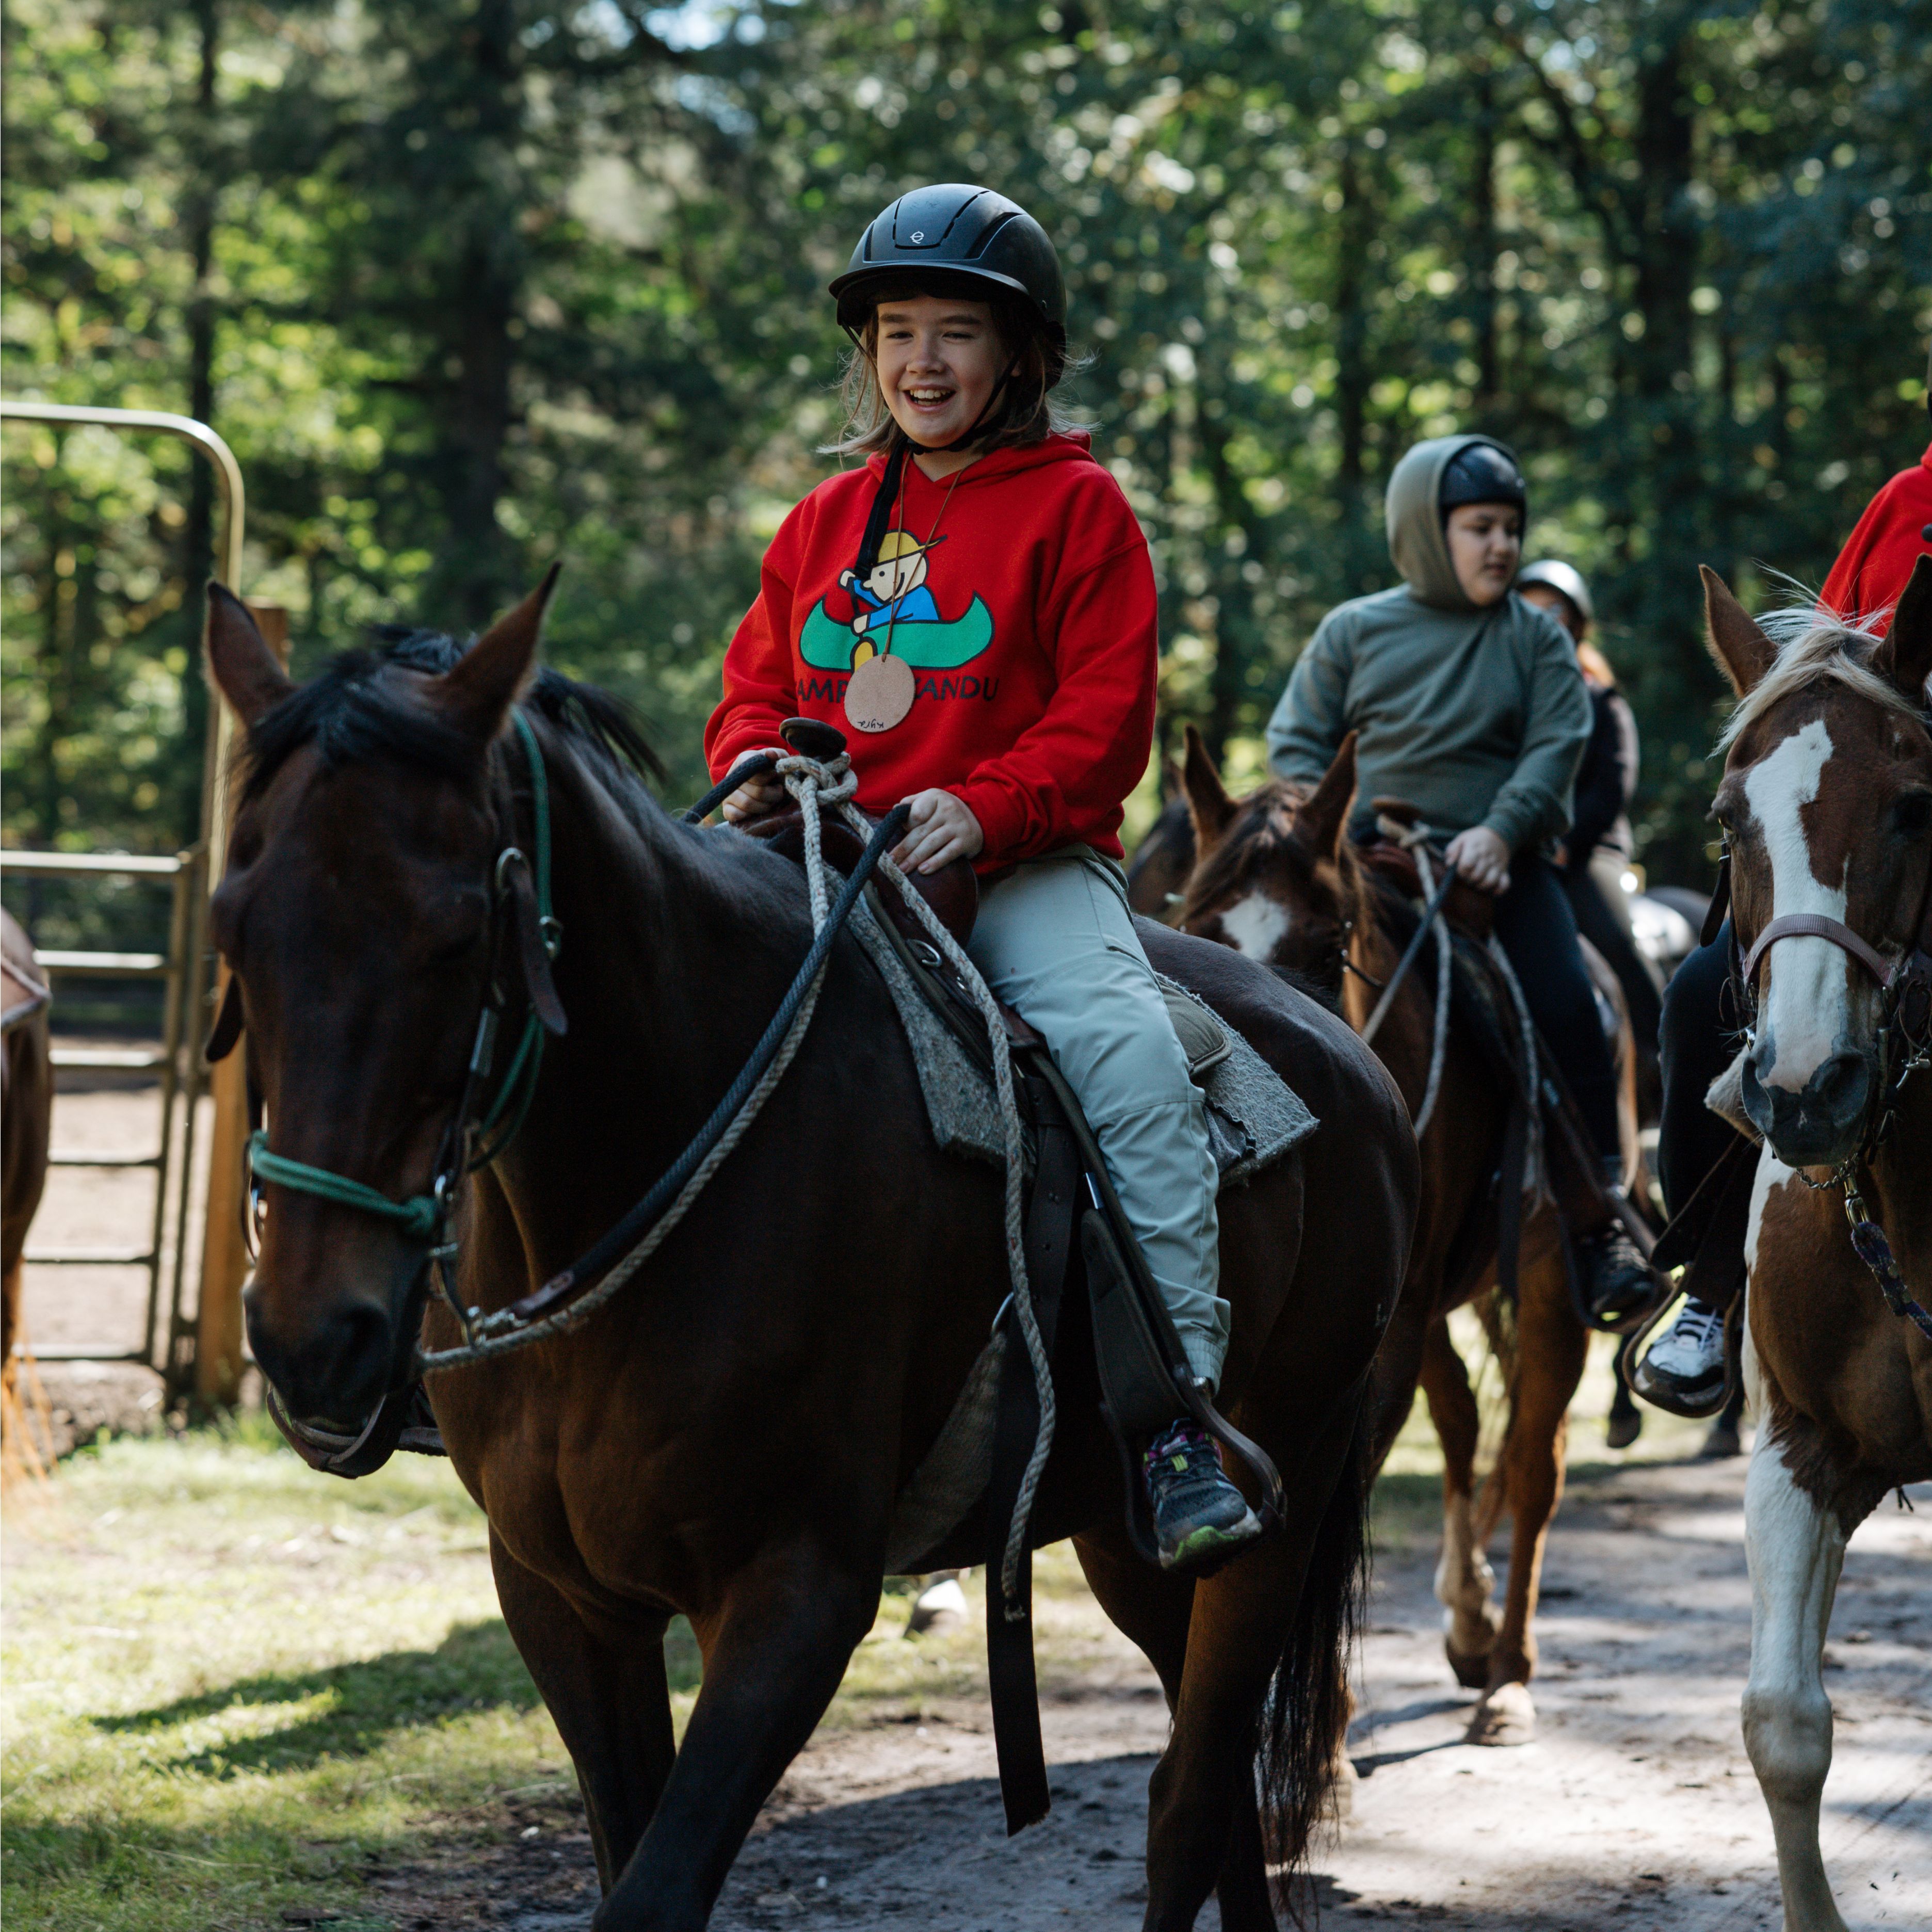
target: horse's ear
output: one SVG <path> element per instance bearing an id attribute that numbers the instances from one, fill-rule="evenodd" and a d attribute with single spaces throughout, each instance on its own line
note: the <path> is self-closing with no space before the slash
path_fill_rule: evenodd
<path id="1" fill-rule="evenodd" d="M 1358 789 L 1356 731 L 1350 730 L 1344 738 L 1330 765 L 1315 791 L 1295 811 L 1295 826 L 1317 855 L 1332 860 L 1338 856 L 1342 838 Z"/>
<path id="2" fill-rule="evenodd" d="M 1171 756 L 1164 756 L 1161 762 L 1160 797 L 1163 807 L 1181 797 L 1184 789 L 1180 765 Z"/>
<path id="3" fill-rule="evenodd" d="M 537 588 L 519 604 L 493 624 L 434 687 L 436 701 L 454 723 L 485 742 L 496 736 L 511 708 L 533 675 L 543 617 L 562 566 L 554 563 Z"/>
<path id="4" fill-rule="evenodd" d="M 1185 752 L 1181 786 L 1187 800 L 1195 832 L 1198 856 L 1203 856 L 1221 838 L 1238 807 L 1227 792 L 1198 729 L 1190 723 L 1185 728 Z"/>
<path id="5" fill-rule="evenodd" d="M 212 580 L 208 585 L 208 654 L 212 679 L 245 727 L 251 727 L 261 716 L 293 692 L 295 688 L 244 604 L 224 585 Z"/>
<path id="6" fill-rule="evenodd" d="M 1892 682 L 1915 707 L 1923 709 L 1927 703 L 1927 680 L 1932 674 L 1932 555 L 1920 554 L 1906 588 L 1898 601 L 1886 636 L 1874 654 L 1871 668 Z"/>
<path id="7" fill-rule="evenodd" d="M 1700 565 L 1700 571 L 1705 591 L 1708 646 L 1714 662 L 1728 678 L 1738 696 L 1743 697 L 1755 687 L 1775 660 L 1776 646 L 1737 602 L 1720 578 L 1707 566 Z"/>

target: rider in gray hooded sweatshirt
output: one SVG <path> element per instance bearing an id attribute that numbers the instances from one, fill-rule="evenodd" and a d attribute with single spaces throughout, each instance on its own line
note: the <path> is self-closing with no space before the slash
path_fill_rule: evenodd
<path id="1" fill-rule="evenodd" d="M 1482 826 L 1508 851 L 1506 880 L 1498 867 L 1495 930 L 1516 969 L 1538 1024 L 1574 1092 L 1614 1186 L 1622 1181 L 1616 1079 L 1568 901 L 1544 849 L 1569 826 L 1573 782 L 1590 735 L 1592 712 L 1571 640 L 1556 619 L 1501 585 L 1489 602 L 1477 602 L 1458 578 L 1447 530 L 1452 511 L 1464 504 L 1509 506 L 1519 546 L 1527 494 L 1512 452 L 1490 438 L 1466 435 L 1426 440 L 1407 452 L 1390 480 L 1386 515 L 1390 552 L 1406 583 L 1331 610 L 1301 656 L 1268 728 L 1270 764 L 1282 778 L 1311 786 L 1321 779 L 1348 730 L 1358 732 L 1358 834 L 1372 829 L 1375 796 L 1408 800 L 1444 838 Z M 1614 1226 L 1578 1241 L 1578 1258 L 1593 1311 L 1614 1316 L 1648 1298 L 1651 1277 L 1628 1237 Z"/>

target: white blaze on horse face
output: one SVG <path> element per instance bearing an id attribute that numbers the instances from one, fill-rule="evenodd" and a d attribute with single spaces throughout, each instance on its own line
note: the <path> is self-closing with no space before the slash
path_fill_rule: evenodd
<path id="1" fill-rule="evenodd" d="M 1228 940 L 1242 955 L 1264 963 L 1272 959 L 1274 950 L 1288 929 L 1292 917 L 1286 908 L 1266 894 L 1257 890 L 1220 914 L 1221 928 Z"/>
<path id="2" fill-rule="evenodd" d="M 1771 1049 L 1758 1064 L 1764 1084 L 1799 1092 L 1820 1065 L 1837 1052 L 1849 1029 L 1848 956 L 1826 939 L 1807 935 L 1777 940 L 1760 965 L 1760 984 L 1768 986 L 1760 1014 L 1758 1034 Z M 1821 883 L 1815 875 L 1800 810 L 1818 796 L 1822 770 L 1833 754 L 1832 742 L 1824 720 L 1814 718 L 1750 768 L 1743 788 L 1772 866 L 1772 915 L 1820 914 L 1843 923 L 1847 907 L 1846 891 Z"/>

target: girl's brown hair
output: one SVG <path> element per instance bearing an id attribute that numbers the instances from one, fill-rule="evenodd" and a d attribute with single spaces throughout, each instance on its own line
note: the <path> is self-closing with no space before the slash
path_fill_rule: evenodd
<path id="1" fill-rule="evenodd" d="M 1025 304 L 1017 299 L 994 296 L 988 303 L 1002 370 L 1013 364 L 974 440 L 982 451 L 1034 446 L 1049 436 L 1087 427 L 1054 398 L 1052 391 L 1064 372 L 1082 365 L 1054 352 Z M 840 393 L 845 418 L 842 436 L 824 446 L 825 454 L 862 458 L 888 451 L 899 432 L 878 382 L 876 365 L 879 304 L 922 295 L 958 293 L 953 289 L 911 284 L 880 290 L 842 371 Z M 965 298 L 985 302 L 988 293 L 981 289 Z"/>

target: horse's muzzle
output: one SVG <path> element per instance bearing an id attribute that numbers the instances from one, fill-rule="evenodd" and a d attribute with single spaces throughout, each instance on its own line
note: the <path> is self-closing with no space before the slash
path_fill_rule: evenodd
<path id="1" fill-rule="evenodd" d="M 277 1319 L 270 1308 L 271 1298 L 259 1276 L 244 1292 L 244 1298 L 250 1347 L 263 1374 L 279 1392 L 289 1414 L 354 1436 L 384 1397 L 409 1382 L 422 1303 L 416 1295 L 408 1298 L 412 1318 L 398 1322 L 390 1306 L 374 1297 L 338 1297 L 326 1310 L 296 1325 Z"/>
<path id="2" fill-rule="evenodd" d="M 1742 1073 L 1742 1096 L 1746 1111 L 1778 1158 L 1790 1167 L 1835 1167 L 1856 1154 L 1862 1144 L 1876 1074 L 1871 1056 L 1856 1051 L 1839 1051 L 1822 1062 L 1799 1090 L 1768 1083 L 1760 1061 L 1767 1042 L 1762 1042 L 1747 1055 Z"/>

